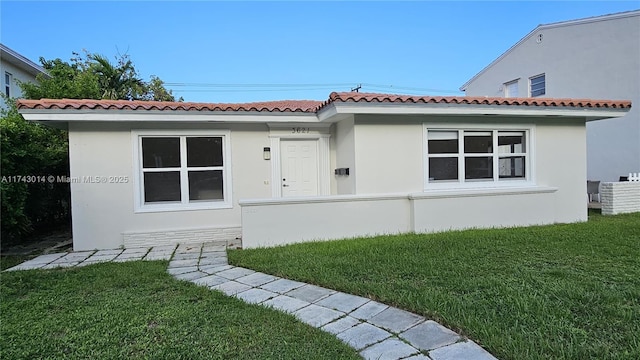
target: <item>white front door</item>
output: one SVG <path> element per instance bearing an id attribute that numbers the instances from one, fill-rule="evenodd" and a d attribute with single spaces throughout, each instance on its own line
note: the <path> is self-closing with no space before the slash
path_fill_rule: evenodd
<path id="1" fill-rule="evenodd" d="M 282 197 L 297 196 L 316 196 L 319 194 L 318 187 L 318 140 L 281 140 L 281 161 Z"/>

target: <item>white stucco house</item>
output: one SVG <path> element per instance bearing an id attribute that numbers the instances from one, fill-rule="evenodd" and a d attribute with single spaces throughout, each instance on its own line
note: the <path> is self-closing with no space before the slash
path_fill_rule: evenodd
<path id="1" fill-rule="evenodd" d="M 628 99 L 637 104 L 640 99 L 640 10 L 575 20 L 539 25 L 459 88 L 469 96 L 510 97 L 599 98 Z M 640 170 L 640 110 L 632 109 L 626 116 L 608 121 L 596 121 L 587 123 L 587 176 L 589 180 L 618 181 L 619 177 Z"/>
<path id="2" fill-rule="evenodd" d="M 24 82 L 36 82 L 36 76 L 39 74 L 46 74 L 45 69 L 13 50 L 3 44 L 0 44 L 0 64 L 1 86 L 2 94 L 9 98 L 20 98 L 22 93 L 17 81 Z M 0 106 L 4 106 L 4 102 L 0 101 Z"/>
<path id="3" fill-rule="evenodd" d="M 70 179 L 49 176 L 48 181 L 70 181 L 71 191 L 74 249 L 79 250 L 222 240 L 247 248 L 305 241 L 390 233 L 430 232 L 477 227 L 494 227 L 586 221 L 586 123 L 595 120 L 624 117 L 632 107 L 629 101 L 595 100 L 409 96 L 349 92 L 331 93 L 328 101 L 282 101 L 236 104 L 85 100 L 20 100 L 17 105 L 24 118 L 69 130 Z"/>

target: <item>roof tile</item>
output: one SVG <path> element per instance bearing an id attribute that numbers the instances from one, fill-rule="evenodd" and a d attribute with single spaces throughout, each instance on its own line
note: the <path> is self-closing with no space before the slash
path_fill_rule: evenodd
<path id="1" fill-rule="evenodd" d="M 565 107 L 626 109 L 631 108 L 631 102 L 624 100 L 605 100 L 556 98 L 513 98 L 491 97 L 449 96 L 422 96 L 350 92 L 332 92 L 327 101 L 305 100 L 288 100 L 246 103 L 204 103 L 182 102 L 133 101 L 123 100 L 53 99 L 29 100 L 18 100 L 17 104 L 19 109 L 79 109 L 127 110 L 216 111 L 251 112 L 289 112 L 316 113 L 332 103 L 388 103 L 411 104 L 448 104 L 461 105 L 516 106 Z"/>

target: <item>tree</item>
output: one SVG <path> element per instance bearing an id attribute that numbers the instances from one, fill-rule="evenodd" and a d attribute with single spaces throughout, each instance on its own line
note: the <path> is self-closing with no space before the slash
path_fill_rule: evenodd
<path id="1" fill-rule="evenodd" d="M 16 108 L 14 99 L 4 99 L 7 109 L 0 112 L 0 151 L 2 178 L 0 185 L 2 219 L 0 227 L 3 244 L 22 240 L 27 235 L 38 230 L 45 230 L 55 225 L 68 224 L 70 220 L 70 184 L 49 180 L 50 174 L 55 177 L 69 175 L 68 150 L 68 136 L 64 131 L 25 121 Z M 25 99 L 53 98 L 169 101 L 176 101 L 171 91 L 166 89 L 162 80 L 153 75 L 147 83 L 140 78 L 134 65 L 128 55 L 119 55 L 114 65 L 106 57 L 84 51 L 84 55 L 75 52 L 69 63 L 60 59 L 49 60 L 39 59 L 48 76 L 41 74 L 37 76 L 37 83 L 20 83 Z"/>

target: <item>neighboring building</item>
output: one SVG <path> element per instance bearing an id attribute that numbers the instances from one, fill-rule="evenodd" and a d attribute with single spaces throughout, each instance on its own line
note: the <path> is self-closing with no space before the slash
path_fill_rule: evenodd
<path id="1" fill-rule="evenodd" d="M 50 176 L 46 181 L 69 181 L 71 188 L 74 250 L 84 250 L 223 240 L 248 248 L 305 241 L 389 233 L 430 232 L 477 227 L 495 227 L 587 221 L 585 130 L 586 121 L 625 116 L 632 104 L 626 101 L 533 99 L 526 101 L 496 98 L 408 96 L 356 93 L 332 93 L 327 101 L 289 101 L 237 104 L 88 100 L 19 100 L 18 107 L 23 118 L 69 129 L 70 178 Z"/>
<path id="2" fill-rule="evenodd" d="M 37 75 L 41 73 L 46 74 L 45 69 L 13 50 L 0 43 L 0 60 L 1 90 L 3 95 L 10 98 L 20 98 L 22 93 L 17 81 L 24 82 L 35 82 Z M 4 103 L 0 101 L 0 106 L 4 106 Z"/>
<path id="3" fill-rule="evenodd" d="M 511 97 L 600 98 L 627 99 L 636 104 L 640 103 L 640 10 L 542 25 L 537 27 L 461 87 L 467 96 Z M 587 178 L 591 180 L 618 181 L 620 176 L 640 171 L 640 110 L 636 106 L 625 117 L 587 123 Z M 565 149 L 565 144 L 558 143 L 559 157 Z"/>

